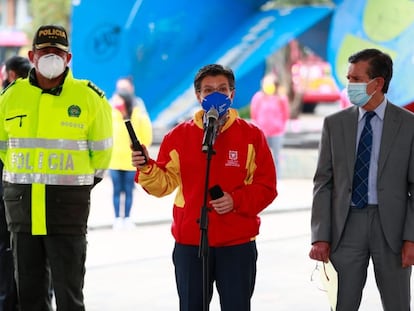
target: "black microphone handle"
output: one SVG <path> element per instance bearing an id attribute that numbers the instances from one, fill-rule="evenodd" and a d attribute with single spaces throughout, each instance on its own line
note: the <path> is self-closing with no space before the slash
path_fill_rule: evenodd
<path id="1" fill-rule="evenodd" d="M 215 128 L 214 124 L 210 125 L 210 123 L 209 123 L 205 131 L 203 140 L 202 149 L 203 152 L 206 152 L 213 144 L 215 133 Z M 213 121 L 212 123 L 214 123 Z"/>
<path id="2" fill-rule="evenodd" d="M 215 138 L 216 132 L 215 134 L 216 127 L 215 125 L 218 119 L 219 115 L 218 110 L 213 107 L 211 107 L 206 113 L 207 121 L 202 144 L 202 151 L 204 152 L 208 152 L 208 151 L 212 146 Z"/>
<path id="3" fill-rule="evenodd" d="M 211 197 L 213 200 L 216 199 L 221 198 L 224 194 L 220 186 L 221 185 L 215 185 L 210 188 L 209 187 L 209 192 Z"/>
<path id="4" fill-rule="evenodd" d="M 144 150 L 141 144 L 136 135 L 131 122 L 128 118 L 128 120 L 125 120 L 125 125 L 128 131 L 132 145 L 132 149 L 135 151 L 141 151 L 143 156 L 145 157 L 145 162 L 146 164 L 148 159 L 144 153 Z"/>

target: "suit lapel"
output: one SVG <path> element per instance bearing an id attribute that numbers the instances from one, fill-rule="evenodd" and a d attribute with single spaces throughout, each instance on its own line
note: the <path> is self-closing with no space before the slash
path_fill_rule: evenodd
<path id="1" fill-rule="evenodd" d="M 356 152 L 355 153 L 356 147 L 356 141 L 358 121 L 358 110 L 357 106 L 347 110 L 341 124 L 342 128 L 342 133 L 344 133 L 344 151 L 343 149 L 344 154 L 348 155 L 347 160 L 347 169 L 351 182 L 352 182 L 354 171 Z"/>
<path id="2" fill-rule="evenodd" d="M 400 128 L 401 124 L 401 117 L 399 111 L 395 109 L 393 105 L 387 102 L 387 106 L 385 111 L 381 141 L 379 156 L 378 165 L 378 177 L 379 177 L 385 164 L 387 158 L 391 149 L 396 136 Z"/>

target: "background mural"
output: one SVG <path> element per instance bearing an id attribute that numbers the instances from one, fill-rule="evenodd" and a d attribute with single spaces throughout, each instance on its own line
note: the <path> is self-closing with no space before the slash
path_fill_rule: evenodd
<path id="1" fill-rule="evenodd" d="M 414 48 L 411 41 L 414 36 L 414 1 L 406 0 L 354 0 L 334 1 L 332 6 L 311 6 L 266 10 L 262 8 L 266 0 L 212 0 L 207 2 L 178 0 L 171 2 L 159 0 L 146 1 L 140 0 L 124 0 L 121 5 L 115 6 L 112 0 L 75 1 L 73 5 L 72 46 L 74 57 L 72 63 L 75 76 L 91 78 L 110 96 L 113 92 L 116 79 L 120 76 L 130 75 L 134 77 L 136 93 L 144 99 L 154 125 L 161 124 L 173 124 L 190 115 L 193 109 L 198 106 L 195 100 L 192 82 L 197 69 L 206 64 L 218 62 L 232 67 L 237 77 L 235 108 L 246 106 L 254 93 L 258 88 L 266 67 L 266 60 L 281 48 L 294 39 L 306 45 L 331 64 L 333 75 L 340 89 L 345 87 L 348 56 L 355 51 L 367 47 L 378 47 L 389 53 L 394 58 L 395 72 L 388 97 L 399 105 L 405 105 L 414 100 L 414 90 L 411 86 L 414 69 Z"/>

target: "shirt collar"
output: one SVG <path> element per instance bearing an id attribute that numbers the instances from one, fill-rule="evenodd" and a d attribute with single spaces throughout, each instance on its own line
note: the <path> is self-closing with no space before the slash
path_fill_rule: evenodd
<path id="1" fill-rule="evenodd" d="M 380 105 L 377 106 L 375 110 L 374 110 L 377 116 L 382 120 L 384 119 L 385 110 L 387 103 L 387 99 L 384 95 L 384 98 Z M 367 111 L 364 109 L 360 107 L 359 108 L 359 112 L 358 121 L 360 121 L 364 116 Z"/>

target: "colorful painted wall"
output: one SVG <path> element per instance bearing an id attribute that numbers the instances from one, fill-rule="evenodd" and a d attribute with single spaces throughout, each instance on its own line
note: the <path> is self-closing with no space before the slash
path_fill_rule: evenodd
<path id="1" fill-rule="evenodd" d="M 395 72 L 389 93 L 390 99 L 399 105 L 404 105 L 414 100 L 414 90 L 411 86 L 414 69 L 414 47 L 411 42 L 414 37 L 414 0 L 336 0 L 332 6 L 312 6 L 265 11 L 260 8 L 267 0 L 219 0 L 203 1 L 123 0 L 122 5 L 110 0 L 73 0 L 72 43 L 73 56 L 72 66 L 76 76 L 91 79 L 110 96 L 113 92 L 116 79 L 120 76 L 133 75 L 137 94 L 143 98 L 154 123 L 172 124 L 189 115 L 197 105 L 192 84 L 195 73 L 201 66 L 211 63 L 220 63 L 230 66 L 235 72 L 237 81 L 234 107 L 244 107 L 258 88 L 265 69 L 266 59 L 291 40 L 296 38 L 307 44 L 330 62 L 338 85 L 344 88 L 348 56 L 356 50 L 367 47 L 378 47 L 391 54 L 395 63 Z"/>

